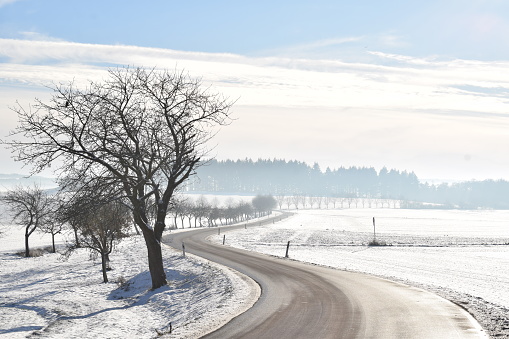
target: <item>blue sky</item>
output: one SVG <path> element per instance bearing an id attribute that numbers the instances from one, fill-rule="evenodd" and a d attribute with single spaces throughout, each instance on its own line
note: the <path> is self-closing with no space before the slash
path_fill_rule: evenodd
<path id="1" fill-rule="evenodd" d="M 345 49 L 360 51 L 364 48 L 419 57 L 434 55 L 455 58 L 474 58 L 482 60 L 508 59 L 509 55 L 509 2 L 500 0 L 365 1 L 337 1 L 332 0 L 304 1 L 150 1 L 146 2 L 113 0 L 103 1 L 22 0 L 16 1 L 2 0 L 0 10 L 0 33 L 3 38 L 27 38 L 39 35 L 67 41 L 98 44 L 119 44 L 190 51 L 221 53 L 231 53 L 256 56 L 285 51 L 296 46 L 315 46 L 315 53 L 331 53 L 329 57 L 341 57 L 341 51 Z M 319 47 L 313 45 L 320 41 L 331 41 L 330 45 Z M 333 43 L 347 39 L 357 39 L 346 43 Z"/>
<path id="2" fill-rule="evenodd" d="M 97 80 L 104 76 L 107 65 L 133 65 L 164 68 L 184 68 L 218 91 L 238 100 L 234 110 L 237 120 L 217 134 L 215 154 L 218 158 L 273 157 L 318 162 L 323 166 L 371 166 L 413 171 L 421 178 L 462 179 L 509 178 L 509 158 L 506 154 L 509 138 L 509 3 L 502 0 L 382 1 L 258 1 L 254 2 L 226 1 L 122 1 L 0 0 L 0 115 L 4 122 L 0 128 L 0 136 L 5 136 L 16 124 L 16 118 L 7 107 L 17 101 L 27 106 L 35 96 L 45 98 L 49 95 L 45 86 L 52 82 Z M 9 159 L 8 151 L 0 149 L 0 173 L 26 171 Z"/>

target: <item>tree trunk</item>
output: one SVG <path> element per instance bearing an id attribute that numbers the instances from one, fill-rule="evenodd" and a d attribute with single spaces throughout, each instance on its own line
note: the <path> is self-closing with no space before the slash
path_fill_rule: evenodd
<path id="1" fill-rule="evenodd" d="M 151 277 L 152 283 L 152 289 L 154 290 L 160 287 L 167 285 L 166 276 L 164 269 L 162 257 L 161 245 L 159 241 L 155 238 L 154 233 L 149 230 L 143 232 L 148 252 L 149 269 Z"/>
<path id="2" fill-rule="evenodd" d="M 52 233 L 52 253 L 56 253 L 55 240 L 55 234 Z"/>
<path id="3" fill-rule="evenodd" d="M 27 232 L 25 235 L 25 257 L 30 257 L 29 246 L 29 235 Z"/>
<path id="4" fill-rule="evenodd" d="M 105 255 L 106 269 L 107 271 L 111 271 L 112 270 L 110 264 L 110 262 L 109 253 L 106 253 Z"/>
<path id="5" fill-rule="evenodd" d="M 101 262 L 102 266 L 103 282 L 106 283 L 108 282 L 107 271 L 107 254 L 105 253 L 101 253 Z"/>
<path id="6" fill-rule="evenodd" d="M 76 247 L 79 248 L 81 247 L 80 244 L 78 233 L 78 227 L 73 227 L 75 238 Z"/>

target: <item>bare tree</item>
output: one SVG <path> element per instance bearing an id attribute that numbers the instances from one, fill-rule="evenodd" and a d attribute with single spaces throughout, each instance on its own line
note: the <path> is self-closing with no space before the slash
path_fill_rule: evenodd
<path id="1" fill-rule="evenodd" d="M 343 208 L 345 201 L 346 203 L 347 198 L 343 197 L 338 198 L 340 199 L 341 208 Z"/>
<path id="2" fill-rule="evenodd" d="M 254 212 L 252 204 L 249 204 L 251 203 L 241 201 L 238 205 L 239 214 L 241 218 L 242 221 L 248 220 L 252 218 Z"/>
<path id="3" fill-rule="evenodd" d="M 292 203 L 294 204 L 295 208 L 295 209 L 299 209 L 299 205 L 301 201 L 301 196 L 299 194 L 295 194 L 293 195 L 292 196 Z"/>
<path id="4" fill-rule="evenodd" d="M 66 225 L 68 221 L 63 210 L 66 204 L 66 202 L 62 195 L 56 194 L 48 197 L 49 208 L 47 221 L 40 226 L 40 231 L 44 233 L 50 234 L 52 239 L 52 253 L 56 253 L 55 236 L 62 233 L 66 229 Z M 77 229 L 75 235 L 76 242 L 76 246 L 79 247 L 79 242 L 77 233 Z"/>
<path id="5" fill-rule="evenodd" d="M 348 197 L 347 198 L 348 208 L 351 208 L 351 204 L 355 202 L 356 198 L 352 196 Z"/>
<path id="6" fill-rule="evenodd" d="M 258 216 L 261 217 L 262 215 L 266 215 L 270 214 L 273 209 L 277 207 L 277 202 L 275 198 L 271 195 L 258 195 L 252 199 L 252 203 L 254 210 L 258 212 Z"/>
<path id="7" fill-rule="evenodd" d="M 333 199 L 329 196 L 325 196 L 324 198 L 323 196 L 323 201 L 325 205 L 325 208 L 328 209 L 329 209 L 329 206 L 332 200 Z"/>
<path id="8" fill-rule="evenodd" d="M 144 236 L 148 252 L 148 261 L 153 290 L 167 284 L 161 252 L 161 240 L 169 203 L 176 189 L 195 171 L 203 156 L 207 154 L 206 144 L 213 135 L 211 128 L 227 124 L 232 103 L 225 99 L 202 88 L 201 82 L 183 73 L 129 68 L 111 69 L 108 78 L 102 82 L 90 82 L 87 89 L 77 89 L 73 83 L 53 86 L 54 94 L 48 103 L 39 100 L 27 109 L 18 104 L 12 108 L 18 115 L 19 125 L 10 135 L 11 140 L 5 142 L 15 154 L 17 160 L 33 166 L 34 174 L 54 164 L 59 165 L 59 175 L 66 175 L 70 172 L 86 174 L 121 190 L 130 205 L 134 220 Z M 154 212 L 150 208 L 150 198 L 155 204 Z"/>
<path id="9" fill-rule="evenodd" d="M 202 223 L 202 219 L 206 217 L 209 213 L 210 208 L 211 208 L 206 198 L 202 195 L 200 196 L 199 196 L 195 204 L 195 209 L 196 207 L 195 214 L 196 212 L 195 218 L 197 218 L 198 219 L 200 223 L 200 227 L 203 226 Z M 196 224 L 196 219 L 195 221 L 195 226 Z"/>
<path id="10" fill-rule="evenodd" d="M 55 237 L 56 235 L 61 233 L 64 229 L 64 223 L 63 223 L 56 218 L 51 218 L 54 220 L 48 220 L 48 222 L 42 225 L 41 225 L 40 229 L 42 232 L 50 234 L 52 238 L 52 253 L 56 253 Z"/>
<path id="11" fill-rule="evenodd" d="M 118 201 L 112 201 L 105 204 L 88 201 L 81 205 L 80 203 L 74 204 L 72 208 L 78 208 L 74 214 L 75 220 L 79 230 L 79 235 L 81 247 L 87 248 L 97 253 L 101 258 L 101 265 L 104 284 L 108 282 L 107 272 L 110 268 L 109 263 L 110 261 L 109 256 L 113 250 L 116 243 L 128 235 L 128 231 L 131 226 L 132 220 L 129 213 L 130 212 L 126 206 Z M 71 251 L 75 248 L 70 247 Z"/>
<path id="12" fill-rule="evenodd" d="M 185 220 L 188 215 L 189 209 L 189 205 L 186 198 L 182 196 L 175 196 L 172 200 L 171 211 L 173 215 L 175 224 L 175 227 L 178 228 L 177 225 L 177 218 L 180 218 L 181 222 L 181 228 L 183 229 L 185 226 Z"/>
<path id="13" fill-rule="evenodd" d="M 314 199 L 318 207 L 318 209 L 321 209 L 322 208 L 322 204 L 324 200 L 324 197 L 320 196 L 316 196 L 315 198 L 314 196 Z"/>
<path id="14" fill-rule="evenodd" d="M 284 194 L 279 194 L 275 196 L 275 198 L 279 207 L 280 211 L 281 210 L 284 202 L 285 202 L 285 198 L 286 198 Z"/>
<path id="15" fill-rule="evenodd" d="M 285 203 L 287 207 L 288 210 L 290 210 L 290 207 L 292 203 L 292 196 L 286 196 L 285 199 Z"/>
<path id="16" fill-rule="evenodd" d="M 311 209 L 312 209 L 316 201 L 315 197 L 310 195 L 311 196 L 305 197 L 306 200 L 306 204 L 309 204 L 310 208 Z"/>
<path id="17" fill-rule="evenodd" d="M 51 208 L 50 199 L 47 193 L 42 190 L 39 186 L 35 185 L 32 187 L 27 187 L 19 186 L 7 192 L 1 199 L 7 206 L 7 210 L 11 213 L 13 222 L 24 227 L 25 229 L 25 257 L 30 257 L 29 242 L 29 238 L 31 234 L 38 229 L 39 229 L 49 222 L 49 217 L 51 213 Z"/>
<path id="18" fill-rule="evenodd" d="M 331 201 L 333 205 L 333 208 L 336 209 L 336 205 L 338 201 L 338 198 L 336 197 L 331 197 Z"/>

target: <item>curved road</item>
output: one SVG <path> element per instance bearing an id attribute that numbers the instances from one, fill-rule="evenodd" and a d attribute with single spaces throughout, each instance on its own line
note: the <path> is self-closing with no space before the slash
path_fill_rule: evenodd
<path id="1" fill-rule="evenodd" d="M 487 338 L 477 322 L 465 311 L 454 304 L 431 293 L 415 288 L 367 275 L 337 270 L 264 255 L 209 243 L 205 238 L 218 232 L 217 228 L 208 228 L 195 231 L 170 234 L 163 237 L 163 242 L 180 250 L 184 241 L 186 251 L 210 260 L 230 267 L 251 277 L 260 284 L 262 291 L 260 298 L 251 309 L 233 319 L 223 327 L 205 336 L 205 338 L 273 338 L 282 339 L 311 338 L 315 339 L 334 338 Z M 243 225 L 226 228 L 230 230 L 246 227 Z M 264 223 L 272 223 L 271 218 Z"/>

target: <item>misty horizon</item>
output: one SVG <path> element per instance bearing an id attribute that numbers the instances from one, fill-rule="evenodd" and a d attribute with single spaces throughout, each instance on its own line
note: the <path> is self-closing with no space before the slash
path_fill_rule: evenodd
<path id="1" fill-rule="evenodd" d="M 367 165 L 342 165 L 335 167 L 324 166 L 316 161 L 309 162 L 304 160 L 294 159 L 287 160 L 281 157 L 267 158 L 246 158 L 228 159 L 220 157 L 205 160 L 203 166 L 207 166 L 207 162 L 214 160 L 222 162 L 232 161 L 234 162 L 247 160 L 254 161 L 265 161 L 280 160 L 288 162 L 294 162 L 303 163 L 311 167 L 315 164 L 318 164 L 322 173 L 325 173 L 327 169 L 333 170 L 337 170 L 341 168 L 373 168 L 378 173 L 383 169 L 400 171 L 401 172 L 415 173 L 420 183 L 426 183 L 434 185 L 444 184 L 442 183 L 450 184 L 475 181 L 495 180 L 500 180 L 509 181 L 502 178 L 495 178 L 495 177 L 479 179 L 471 178 L 473 179 L 436 178 L 425 178 L 418 175 L 420 174 L 411 169 L 405 168 L 399 168 L 388 166 L 383 166 L 379 168 Z M 47 182 L 46 180 L 49 179 L 53 180 L 58 177 L 49 169 L 40 173 L 31 175 L 29 171 L 4 172 L 0 172 L 0 185 L 2 180 L 26 180 L 31 183 L 34 179 Z"/>

